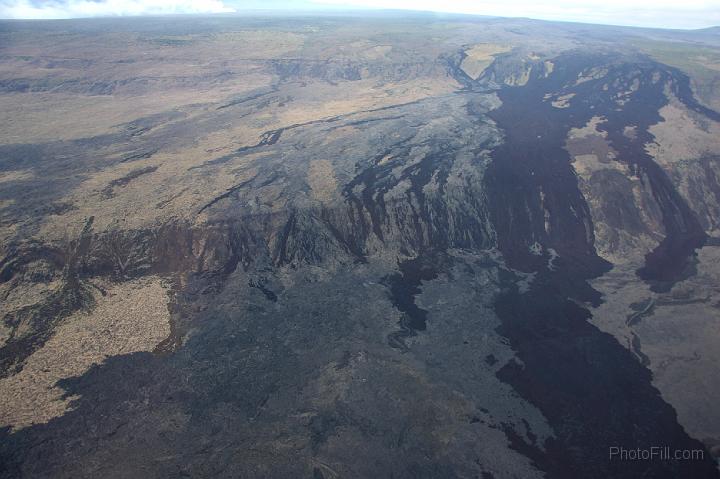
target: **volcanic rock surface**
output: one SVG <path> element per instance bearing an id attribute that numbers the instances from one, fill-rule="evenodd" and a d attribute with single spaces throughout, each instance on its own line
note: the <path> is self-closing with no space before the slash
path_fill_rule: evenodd
<path id="1" fill-rule="evenodd" d="M 675 32 L 471 17 L 387 14 L 375 16 L 228 17 L 38 22 L 0 22 L 0 477 L 487 478 L 716 478 L 720 431 L 720 162 L 720 37 L 710 32 Z M 694 460 L 623 461 L 609 457 L 610 448 L 659 448 L 701 451 Z"/>

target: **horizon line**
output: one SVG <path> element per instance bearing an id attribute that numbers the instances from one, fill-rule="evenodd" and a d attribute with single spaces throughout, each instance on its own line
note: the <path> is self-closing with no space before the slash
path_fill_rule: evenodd
<path id="1" fill-rule="evenodd" d="M 296 9 L 274 8 L 265 9 L 261 8 L 234 9 L 233 11 L 200 13 L 184 12 L 153 13 L 141 14 L 118 14 L 49 18 L 14 18 L 0 17 L 0 22 L 41 22 L 84 21 L 116 19 L 184 17 L 237 17 L 246 16 L 250 17 L 275 16 L 303 16 L 308 17 L 329 15 L 338 16 L 351 14 L 356 15 L 379 15 L 391 13 L 400 14 L 417 14 L 439 16 L 462 17 L 469 17 L 481 19 L 516 20 L 532 21 L 546 23 L 556 23 L 651 30 L 698 32 L 706 30 L 720 29 L 720 24 L 694 28 L 648 26 L 616 23 L 594 23 L 587 21 L 538 18 L 529 16 L 511 16 L 485 15 L 478 13 L 450 12 L 446 11 L 401 9 L 388 9 L 356 6 L 352 8 L 338 7 L 334 8 L 326 4 L 322 8 L 300 8 Z"/>

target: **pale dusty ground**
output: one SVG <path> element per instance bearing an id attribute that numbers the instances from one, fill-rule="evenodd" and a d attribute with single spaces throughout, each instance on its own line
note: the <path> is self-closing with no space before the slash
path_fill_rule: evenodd
<path id="1" fill-rule="evenodd" d="M 623 238 L 621 255 L 603 249 L 606 225 L 600 221 L 595 223 L 598 252 L 615 264 L 614 269 L 591 283 L 604 295 L 604 303 L 593 311 L 593 323 L 601 329 L 615 336 L 620 343 L 636 353 L 639 361 L 646 356 L 653 375 L 654 384 L 677 411 L 680 422 L 692 436 L 701 439 L 720 437 L 720 385 L 716 379 L 720 374 L 720 350 L 716 347 L 720 337 L 720 277 L 714 269 L 720 258 L 720 247 L 705 247 L 699 251 L 698 275 L 676 285 L 668 294 L 653 293 L 647 284 L 637 279 L 636 271 L 643 263 L 643 257 L 656 243 L 649 238 Z M 647 145 L 647 150 L 664 169 L 678 182 L 681 193 L 688 197 L 683 172 L 699 158 L 720 150 L 720 127 L 709 120 L 700 124 L 687 109 L 671 96 L 671 102 L 660 111 L 665 121 L 651 127 L 650 131 L 655 137 L 655 143 Z M 594 139 L 605 141 L 606 134 L 597 129 L 604 119 L 595 117 L 584 128 L 571 130 L 567 147 L 574 155 L 573 167 L 584 182 L 591 182 L 594 173 L 603 169 L 612 168 L 622 173 L 632 181 L 635 200 L 640 206 L 650 198 L 639 179 L 631 175 L 625 164 L 582 150 L 593 147 L 577 141 Z M 628 324 L 628 318 L 637 310 L 630 307 L 632 303 L 647 305 L 649 300 L 654 302 L 650 313 Z M 594 218 L 597 214 L 598 201 L 585 191 Z M 623 133 L 632 139 L 637 133 L 631 126 Z"/>
<path id="2" fill-rule="evenodd" d="M 128 153 L 153 151 L 154 141 L 139 137 L 111 149 L 98 149 L 97 156 L 102 168 L 83 170 L 80 184 L 65 192 L 63 201 L 72 207 L 60 215 L 48 214 L 38 226 L 37 237 L 49 242 L 75 237 L 90 216 L 95 217 L 94 232 L 101 232 L 111 228 L 131 229 L 151 227 L 169 220 L 199 221 L 198 211 L 211 199 L 254 174 L 254 163 L 263 160 L 262 152 L 247 153 L 220 166 L 193 168 L 243 147 L 256 145 L 265 132 L 298 124 L 411 102 L 452 92 L 458 85 L 443 73 L 400 78 L 369 77 L 367 67 L 360 72 L 362 80 L 350 81 L 303 77 L 293 82 L 284 81 L 280 90 L 256 102 L 233 106 L 219 113 L 218 106 L 261 92 L 282 81 L 269 62 L 306 61 L 365 62 L 376 67 L 398 60 L 395 46 L 366 40 L 367 31 L 348 43 L 306 45 L 307 36 L 319 33 L 310 28 L 292 32 L 261 30 L 162 36 L 155 34 L 111 32 L 98 35 L 90 45 L 80 36 L 65 33 L 46 37 L 16 34 L 7 45 L 0 45 L 0 79 L 27 81 L 32 91 L 0 94 L 0 144 L 35 143 L 81 139 L 124 131 L 130 121 L 160 113 L 178 113 L 178 117 L 154 127 L 151 134 L 167 139 L 181 132 L 175 147 L 165 147 L 148 158 L 108 166 L 104 158 L 120 160 Z M 156 169 L 112 190 L 113 196 L 106 195 L 108 184 L 142 167 Z M 0 181 L 33 180 L 30 172 L 17 171 L 0 176 Z M 18 225 L 7 222 L 0 225 L 0 240 L 13 237 Z M 111 88 L 111 94 L 93 94 L 94 88 Z M 326 202 L 332 189 L 328 186 L 320 196 Z M 494 52 L 507 50 L 496 45 Z"/>
<path id="3" fill-rule="evenodd" d="M 377 44 L 365 39 L 360 39 L 346 44 L 338 45 L 334 50 L 333 58 L 336 60 L 354 60 L 375 61 L 388 59 L 393 50 L 393 46 L 388 44 Z"/>
<path id="4" fill-rule="evenodd" d="M 150 38 L 137 33 L 108 33 L 97 36 L 93 42 L 78 41 L 73 35 L 38 38 L 34 36 L 17 39 L 1 51 L 4 57 L 0 65 L 0 78 L 15 78 L 35 80 L 48 85 L 47 90 L 0 95 L 0 121 L 4 126 L 0 132 L 0 143 L 22 143 L 85 137 L 101 134 L 114 126 L 148 115 L 193 105 L 210 103 L 270 84 L 273 79 L 267 72 L 260 71 L 262 61 L 292 54 L 304 45 L 304 35 L 288 32 L 255 30 L 212 34 L 157 37 Z M 101 95 L 83 92 L 94 85 L 113 85 L 113 93 Z"/>
<path id="5" fill-rule="evenodd" d="M 665 121 L 652 126 L 649 131 L 655 136 L 654 142 L 646 145 L 646 149 L 674 182 L 678 190 L 688 203 L 701 217 L 707 229 L 714 234 L 718 231 L 720 223 L 720 204 L 714 192 L 720 166 L 720 123 L 694 113 L 678 101 L 670 92 L 666 92 L 670 103 L 659 111 Z"/>
<path id="6" fill-rule="evenodd" d="M 6 171 L 0 172 L 0 183 L 30 179 L 34 176 L 31 170 L 14 170 L 12 171 Z"/>
<path id="7" fill-rule="evenodd" d="M 52 418 L 63 415 L 71 406 L 74 397 L 63 397 L 65 391 L 56 385 L 59 380 L 81 375 L 96 364 L 101 364 L 107 357 L 141 351 L 152 351 L 155 346 L 169 335 L 168 285 L 158 277 L 149 277 L 125 283 L 109 285 L 106 296 L 96 295 L 97 306 L 91 311 L 76 313 L 64 320 L 50 340 L 40 349 L 30 356 L 21 372 L 0 381 L 0 427 L 7 426 L 19 429 L 35 424 L 48 422 Z"/>
<path id="8" fill-rule="evenodd" d="M 146 159 L 116 165 L 90 175 L 80 186 L 69 192 L 65 199 L 77 208 L 60 216 L 49 215 L 41 228 L 41 236 L 46 238 L 73 237 L 80 231 L 90 215 L 95 217 L 94 229 L 102 231 L 120 222 L 124 228 L 140 228 L 152 226 L 171 218 L 183 218 L 195 220 L 197 211 L 212 198 L 253 175 L 252 163 L 262 160 L 262 154 L 246 154 L 223 165 L 197 170 L 190 169 L 242 147 L 256 144 L 264 132 L 316 120 L 406 103 L 450 92 L 454 85 L 448 81 L 415 79 L 400 83 L 388 83 L 377 89 L 373 80 L 360 80 L 349 84 L 333 85 L 322 81 L 288 86 L 282 90 L 295 99 L 281 108 L 272 108 L 253 116 L 252 121 L 241 119 L 207 135 L 197 138 L 193 145 L 173 151 L 160 152 Z M 132 180 L 127 186 L 115 188 L 113 198 L 103 198 L 103 191 L 110 181 L 127 175 L 130 171 L 147 166 L 158 166 L 157 170 Z M 204 108 L 199 108 L 191 114 L 201 119 Z M 324 202 L 330 198 L 324 195 Z"/>
<path id="9" fill-rule="evenodd" d="M 715 266 L 720 260 L 720 247 L 705 247 L 699 250 L 698 275 L 678 284 L 667 294 L 652 293 L 646 284 L 637 280 L 634 271 L 638 264 L 617 267 L 605 275 L 593 281 L 593 286 L 603 294 L 605 302 L 593 311 L 593 323 L 601 329 L 615 336 L 620 343 L 631 349 L 632 334 L 636 334 L 641 344 L 641 351 L 650 361 L 649 367 L 653 374 L 653 382 L 668 402 L 676 409 L 680 422 L 690 435 L 699 439 L 720 438 L 720 381 L 720 350 L 716 347 L 720 339 L 720 277 Z M 625 323 L 631 313 L 630 303 L 644 302 L 651 299 L 656 303 L 652 313 L 630 327 Z"/>
<path id="10" fill-rule="evenodd" d="M 704 45 L 700 43 L 687 43 L 657 40 L 658 41 L 641 40 L 635 45 L 653 58 L 665 64 L 678 68 L 690 77 L 691 84 L 698 100 L 705 105 L 716 110 L 720 110 L 720 85 L 717 80 L 717 73 L 720 69 L 720 52 L 716 46 Z"/>
<path id="11" fill-rule="evenodd" d="M 607 75 L 608 71 L 606 68 L 600 67 L 591 67 L 588 71 L 580 73 L 576 81 L 576 85 L 578 85 L 591 80 L 603 78 Z"/>
<path id="12" fill-rule="evenodd" d="M 571 154 L 573 159 L 573 167 L 578 175 L 588 181 L 594 172 L 605 169 L 613 169 L 628 174 L 630 173 L 626 165 L 617 161 L 613 161 L 616 155 L 606 140 L 607 133 L 596 128 L 606 120 L 602 117 L 594 116 L 584 127 L 571 129 L 565 146 Z M 585 139 L 592 139 L 594 143 L 579 141 Z M 554 101 L 552 106 L 556 106 Z"/>
<path id="13" fill-rule="evenodd" d="M 11 281 L 0 283 L 0 318 L 4 318 L 9 314 L 20 311 L 23 308 L 37 304 L 48 299 L 48 297 L 62 288 L 64 281 L 56 277 L 49 281 L 45 282 L 35 282 L 29 281 L 19 287 Z M 0 346 L 3 346 L 9 338 L 12 328 L 7 325 L 4 321 L 0 320 Z M 17 335 L 22 336 L 26 331 L 29 326 L 21 323 L 17 327 Z M 32 266 L 38 269 L 44 268 L 41 262 L 35 262 Z"/>
<path id="14" fill-rule="evenodd" d="M 633 263 L 657 245 L 657 239 L 645 234 L 636 235 L 623 230 L 617 230 L 608 225 L 603 218 L 610 212 L 602 210 L 609 199 L 597 194 L 597 189 L 592 188 L 593 184 L 598 178 L 596 174 L 605 170 L 614 170 L 630 180 L 632 187 L 632 195 L 642 220 L 650 232 L 662 234 L 662 225 L 649 213 L 658 208 L 652 195 L 647 186 L 647 182 L 632 174 L 627 165 L 619 161 L 615 161 L 617 154 L 606 139 L 607 133 L 598 128 L 606 119 L 596 116 L 581 128 L 570 129 L 565 147 L 571 155 L 573 168 L 581 181 L 580 186 L 591 210 L 594 225 L 595 245 L 599 255 L 615 264 Z M 633 129 L 626 129 L 626 134 L 633 134 Z"/>
<path id="15" fill-rule="evenodd" d="M 706 68 L 716 71 L 720 71 L 720 59 L 716 58 L 711 58 L 705 55 L 699 55 L 692 58 L 695 61 L 701 64 Z"/>
<path id="16" fill-rule="evenodd" d="M 0 95 L 0 123 L 4 124 L 0 132 L 0 144 L 26 143 L 76 139 L 101 135 L 118 126 L 146 116 L 174 109 L 192 108 L 197 109 L 196 104 L 218 102 L 231 95 L 237 95 L 269 84 L 270 77 L 258 74 L 241 76 L 236 80 L 228 82 L 218 89 L 206 88 L 178 87 L 143 93 L 133 93 L 109 95 L 73 95 L 66 93 L 39 92 L 30 94 L 18 93 Z"/>
<path id="17" fill-rule="evenodd" d="M 604 138 L 608 135 L 604 132 L 600 131 L 597 127 L 606 121 L 605 117 L 597 116 L 593 116 L 586 125 L 581 128 L 572 128 L 569 133 L 570 138 L 581 138 L 586 137 L 592 135 L 599 135 Z"/>
<path id="18" fill-rule="evenodd" d="M 512 86 L 522 86 L 526 85 L 529 80 L 530 76 L 533 66 L 531 63 L 526 63 L 518 73 L 514 73 L 506 77 L 505 84 Z"/>
<path id="19" fill-rule="evenodd" d="M 568 94 L 559 96 L 554 100 L 551 102 L 554 107 L 559 108 L 568 108 L 570 105 L 570 101 L 575 95 L 575 93 L 570 93 Z"/>
<path id="20" fill-rule="evenodd" d="M 670 167 L 674 164 L 680 162 L 712 155 L 717 155 L 720 150 L 720 124 L 704 118 L 700 124 L 692 112 L 669 93 L 670 102 L 659 111 L 664 121 L 650 127 L 650 131 L 655 137 L 655 142 L 647 145 L 646 149 L 664 168 Z"/>
<path id="21" fill-rule="evenodd" d="M 627 172 L 627 166 L 617 162 L 601 162 L 596 154 L 582 154 L 573 156 L 574 161 L 573 166 L 578 175 L 584 177 L 589 177 L 593 172 L 605 169 L 612 169 L 624 172 Z"/>
<path id="22" fill-rule="evenodd" d="M 503 45 L 488 43 L 481 43 L 473 46 L 465 51 L 466 57 L 460 65 L 461 69 L 470 77 L 475 80 L 479 78 L 483 71 L 493 62 L 496 55 L 510 51 L 510 47 Z"/>
<path id="23" fill-rule="evenodd" d="M 544 60 L 545 71 L 545 75 L 546 77 L 550 75 L 554 70 L 554 63 L 551 61 L 546 60 L 545 62 Z"/>
<path id="24" fill-rule="evenodd" d="M 336 198 L 338 184 L 337 183 L 332 165 L 329 160 L 314 160 L 310 162 L 308 174 L 308 182 L 312 190 L 313 196 L 318 200 L 322 202 L 329 202 Z"/>
<path id="25" fill-rule="evenodd" d="M 630 174 L 627 165 L 614 160 L 616 155 L 606 140 L 607 134 L 597 128 L 606 120 L 602 117 L 594 116 L 583 128 L 572 128 L 568 134 L 566 146 L 572 157 L 573 161 L 572 165 L 576 173 L 585 180 L 589 180 L 593 173 L 597 171 L 610 169 L 620 171 L 626 174 Z M 565 104 L 557 108 L 566 108 Z M 555 101 L 552 106 L 557 106 Z"/>

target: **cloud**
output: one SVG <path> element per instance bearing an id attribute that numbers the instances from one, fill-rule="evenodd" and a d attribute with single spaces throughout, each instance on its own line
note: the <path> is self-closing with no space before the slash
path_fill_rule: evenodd
<path id="1" fill-rule="evenodd" d="M 499 0 L 493 1 L 467 0 L 309 0 L 317 4 L 351 6 L 390 9 L 422 10 L 439 12 L 472 14 L 507 17 L 526 17 L 539 19 L 668 28 L 699 28 L 720 25 L 720 8 L 717 0 L 548 0 Z"/>
<path id="2" fill-rule="evenodd" d="M 260 10 L 300 10 L 309 11 L 365 8 L 374 9 L 400 9 L 472 14 L 507 17 L 525 17 L 548 20 L 557 20 L 607 24 L 670 28 L 699 28 L 720 25 L 720 9 L 716 0 L 450 0 L 0 0 L 0 18 L 64 18 L 130 15 L 160 15 L 176 13 L 193 14 L 221 13 L 237 11 Z"/>
<path id="3" fill-rule="evenodd" d="M 0 18 L 21 19 L 56 19 L 103 16 L 163 15 L 170 14 L 191 14 L 224 13 L 236 11 L 225 5 L 222 0 L 55 0 L 43 1 L 21 0 L 0 0 Z"/>

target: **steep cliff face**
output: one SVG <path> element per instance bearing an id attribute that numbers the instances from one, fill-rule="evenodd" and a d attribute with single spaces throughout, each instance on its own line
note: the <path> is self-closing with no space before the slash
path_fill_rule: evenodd
<path id="1" fill-rule="evenodd" d="M 718 114 L 695 101 L 686 74 L 642 55 L 586 41 L 570 28 L 555 30 L 545 46 L 502 23 L 433 25 L 437 36 L 429 40 L 420 26 L 404 24 L 373 33 L 342 29 L 329 20 L 310 28 L 277 24 L 270 33 L 252 24 L 239 33 L 221 22 L 209 32 L 133 38 L 158 59 L 203 58 L 222 42 L 244 53 L 242 61 L 221 54 L 201 77 L 218 86 L 187 104 L 182 79 L 171 80 L 176 108 L 146 115 L 92 136 L 0 145 L 2 219 L 0 389 L 12 392 L 0 401 L 2 475 L 6 477 L 152 476 L 293 477 L 717 477 L 716 465 L 705 448 L 715 446 L 717 412 L 672 384 L 692 357 L 705 374 L 713 374 L 715 340 L 662 334 L 645 320 L 654 314 L 666 328 L 682 329 L 670 312 L 702 312 L 697 331 L 711 331 L 719 292 L 699 284 L 712 277 L 720 199 L 716 173 Z M 646 448 L 657 446 L 704 452 L 698 461 L 608 461 L 609 447 Z M 85 352 L 71 367 L 61 367 L 68 351 Z M 695 407 L 706 412 L 705 428 L 690 412 Z M 245 44 L 267 42 L 261 55 Z M 702 389 L 718 399 L 716 386 Z M 686 380 L 685 391 L 701 382 Z M 82 68 L 98 68 L 95 58 Z"/>

